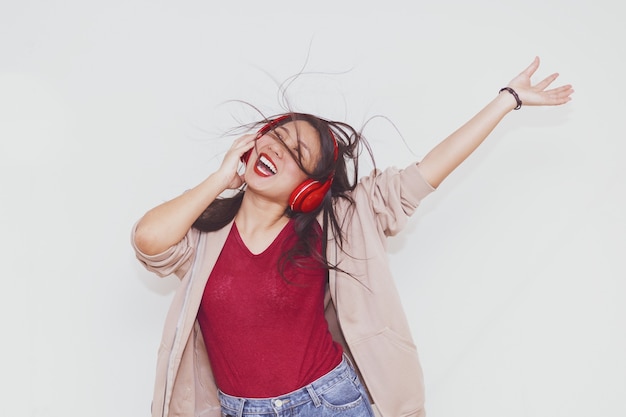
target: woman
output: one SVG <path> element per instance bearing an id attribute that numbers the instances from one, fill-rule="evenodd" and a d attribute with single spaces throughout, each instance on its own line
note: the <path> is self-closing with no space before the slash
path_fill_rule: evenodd
<path id="1" fill-rule="evenodd" d="M 139 260 L 150 270 L 162 276 L 176 274 L 182 281 L 168 314 L 159 353 L 152 414 L 156 416 L 373 416 L 375 411 L 384 417 L 424 416 L 422 371 L 385 255 L 385 238 L 399 232 L 424 197 L 434 190 L 460 163 L 474 151 L 507 113 L 524 105 L 559 105 L 568 102 L 573 91 L 570 85 L 547 89 L 558 75 L 553 74 L 533 86 L 530 79 L 539 66 L 538 57 L 473 118 L 430 151 L 423 160 L 402 170 L 388 169 L 359 179 L 357 157 L 362 146 L 360 135 L 348 125 L 294 112 L 267 120 L 258 132 L 235 140 L 218 169 L 197 186 L 147 212 L 134 227 L 132 240 Z M 241 189 L 232 197 L 222 197 L 225 190 Z M 243 160 L 246 171 L 238 173 Z"/>

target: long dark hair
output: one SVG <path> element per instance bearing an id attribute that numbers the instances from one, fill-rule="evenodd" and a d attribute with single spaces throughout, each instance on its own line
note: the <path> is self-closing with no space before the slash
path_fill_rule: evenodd
<path id="1" fill-rule="evenodd" d="M 299 146 L 295 151 L 286 147 L 300 167 L 310 178 L 323 182 L 332 177 L 331 188 L 318 208 L 308 213 L 293 212 L 287 206 L 285 214 L 293 219 L 297 241 L 282 254 L 279 270 L 282 276 L 287 262 L 299 266 L 299 260 L 311 256 L 325 269 L 338 269 L 337 265 L 330 264 L 326 256 L 326 245 L 330 233 L 342 250 L 344 241 L 342 230 L 342 224 L 350 215 L 339 220 L 333 206 L 340 200 L 344 200 L 350 205 L 355 204 L 350 193 L 355 188 L 359 177 L 359 156 L 364 149 L 368 152 L 373 163 L 374 159 L 371 149 L 361 132 L 346 123 L 327 120 L 307 113 L 287 113 L 288 117 L 280 122 L 272 125 L 273 129 L 291 121 L 302 120 L 307 122 L 316 129 L 320 137 L 321 155 L 314 169 L 310 172 L 304 167 Z M 194 222 L 193 227 L 201 231 L 214 231 L 223 228 L 233 220 L 241 205 L 245 191 L 245 184 L 235 195 L 215 199 Z M 251 129 L 258 128 L 284 115 L 280 114 L 243 126 Z M 323 212 L 322 216 L 321 235 L 316 224 L 319 213 Z M 318 247 L 320 237 L 322 246 L 319 252 Z M 335 140 L 337 148 L 337 157 L 335 157 Z"/>

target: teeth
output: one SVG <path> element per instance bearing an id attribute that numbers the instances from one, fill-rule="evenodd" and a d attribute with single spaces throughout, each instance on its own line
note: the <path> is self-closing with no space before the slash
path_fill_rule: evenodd
<path id="1" fill-rule="evenodd" d="M 277 170 L 273 163 L 268 159 L 264 156 L 262 155 L 259 159 L 261 163 L 267 167 L 273 174 L 277 174 Z"/>

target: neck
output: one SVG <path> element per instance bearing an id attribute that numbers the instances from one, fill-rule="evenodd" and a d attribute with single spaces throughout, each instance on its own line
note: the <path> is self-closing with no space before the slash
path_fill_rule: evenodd
<path id="1" fill-rule="evenodd" d="M 240 232 L 255 234 L 256 233 L 266 231 L 272 231 L 276 229 L 281 229 L 290 220 L 285 214 L 285 207 L 276 203 L 253 197 L 250 193 L 245 193 L 241 206 L 235 217 L 235 221 Z"/>
<path id="2" fill-rule="evenodd" d="M 285 207 L 271 203 L 260 204 L 252 199 L 246 199 L 245 195 L 241 206 L 235 217 L 235 222 L 240 235 L 245 244 L 251 252 L 257 254 L 263 252 L 275 239 L 289 221 L 289 219 L 285 214 Z"/>

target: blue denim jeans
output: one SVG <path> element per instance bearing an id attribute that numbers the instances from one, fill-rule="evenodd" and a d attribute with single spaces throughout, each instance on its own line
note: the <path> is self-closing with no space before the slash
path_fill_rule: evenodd
<path id="1" fill-rule="evenodd" d="M 298 390 L 273 398 L 253 399 L 234 397 L 218 391 L 223 417 L 344 417 L 375 417 L 364 388 L 353 368 L 345 357 L 336 368 L 312 383 Z"/>

